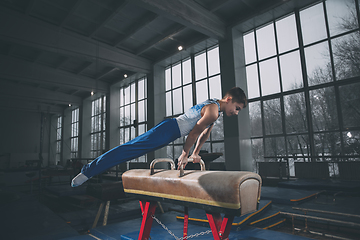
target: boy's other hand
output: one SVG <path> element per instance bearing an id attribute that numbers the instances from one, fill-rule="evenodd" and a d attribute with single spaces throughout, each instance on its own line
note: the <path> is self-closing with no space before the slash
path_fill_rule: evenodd
<path id="1" fill-rule="evenodd" d="M 192 158 L 193 159 L 193 163 L 199 163 L 201 161 L 201 157 L 197 154 L 194 154 L 194 153 L 188 158 Z"/>

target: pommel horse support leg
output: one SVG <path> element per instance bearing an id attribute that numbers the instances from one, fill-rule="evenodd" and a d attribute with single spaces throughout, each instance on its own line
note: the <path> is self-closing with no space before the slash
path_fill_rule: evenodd
<path id="1" fill-rule="evenodd" d="M 150 165 L 150 169 L 134 169 L 123 173 L 122 179 L 124 191 L 127 195 L 136 196 L 141 199 L 140 203 L 143 216 L 142 223 L 138 240 L 145 240 L 149 239 L 153 217 L 157 205 L 157 201 L 162 201 L 169 202 L 185 206 L 183 239 L 187 239 L 187 230 L 188 226 L 187 221 L 188 216 L 187 209 L 189 207 L 204 209 L 208 218 L 211 231 L 215 240 L 221 240 L 228 239 L 234 217 L 243 215 L 257 210 L 262 184 L 261 178 L 257 173 L 242 171 L 205 171 L 205 164 L 201 160 L 201 171 L 197 170 L 183 170 L 181 167 L 180 171 L 175 170 L 175 165 L 172 159 L 163 158 L 161 159 L 155 159 Z M 169 162 L 171 166 L 171 170 L 161 169 L 154 169 L 154 165 L 159 162 Z M 224 218 L 221 217 L 221 212 L 225 214 Z"/>

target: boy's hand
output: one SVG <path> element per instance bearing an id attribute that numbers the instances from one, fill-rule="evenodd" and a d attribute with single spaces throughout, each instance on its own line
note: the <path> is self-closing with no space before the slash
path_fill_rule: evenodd
<path id="1" fill-rule="evenodd" d="M 183 169 L 184 169 L 188 162 L 188 158 L 186 156 L 180 155 L 178 159 L 178 167 L 177 169 L 179 170 L 181 165 L 183 165 Z"/>
<path id="2" fill-rule="evenodd" d="M 188 158 L 192 158 L 193 159 L 193 163 L 199 163 L 201 159 L 201 158 L 198 154 L 194 154 L 194 153 Z"/>

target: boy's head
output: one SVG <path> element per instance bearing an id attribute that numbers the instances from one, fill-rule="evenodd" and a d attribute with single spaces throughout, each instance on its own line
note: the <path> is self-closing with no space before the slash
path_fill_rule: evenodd
<path id="1" fill-rule="evenodd" d="M 244 107 L 244 109 L 247 105 L 247 98 L 244 92 L 241 88 L 237 87 L 234 87 L 227 91 L 227 92 L 224 97 L 224 99 L 228 97 L 230 97 L 232 98 L 232 102 L 242 103 Z"/>

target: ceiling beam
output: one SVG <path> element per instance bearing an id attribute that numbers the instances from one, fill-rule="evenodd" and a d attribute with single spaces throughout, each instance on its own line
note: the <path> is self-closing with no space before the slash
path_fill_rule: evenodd
<path id="1" fill-rule="evenodd" d="M 115 16 L 124 8 L 125 8 L 128 3 L 126 0 L 122 0 L 117 2 L 117 6 L 116 10 L 111 13 L 104 21 L 97 26 L 89 36 L 89 37 L 93 38 L 96 33 L 103 27 L 107 25 L 112 19 L 113 21 L 114 16 Z"/>
<path id="2" fill-rule="evenodd" d="M 98 81 L 94 79 L 69 73 L 61 70 L 55 69 L 42 65 L 32 63 L 12 57 L 0 55 L 0 80 L 3 79 L 22 82 L 28 82 L 38 84 L 50 84 L 59 87 L 74 88 L 80 90 L 92 92 L 93 91 L 106 93 L 108 90 L 108 84 L 104 82 Z"/>
<path id="3" fill-rule="evenodd" d="M 46 104 L 55 104 L 68 105 L 70 102 L 72 105 L 81 106 L 82 104 L 82 98 L 75 96 L 63 93 L 48 90 L 39 88 L 6 82 L 5 81 L 1 83 L 0 94 L 1 96 L 5 97 L 5 104 L 11 104 L 12 99 L 17 99 L 25 101 L 33 101 Z"/>
<path id="4" fill-rule="evenodd" d="M 78 8 L 82 2 L 84 0 L 73 0 L 72 2 L 73 6 L 72 7 L 65 17 L 64 17 L 59 26 L 60 27 L 62 28 L 66 23 L 70 17 Z"/>
<path id="5" fill-rule="evenodd" d="M 129 52 L 107 45 L 86 37 L 71 32 L 65 29 L 59 28 L 45 22 L 24 15 L 9 9 L 0 6 L 0 27 L 1 31 L 0 35 L 0 39 L 6 42 L 12 42 L 44 50 L 78 58 L 87 61 L 93 62 L 97 60 L 102 63 L 118 68 L 136 72 L 147 73 L 151 72 L 152 66 L 149 60 L 135 55 Z"/>
<path id="6" fill-rule="evenodd" d="M 219 1 L 214 1 L 216 2 L 212 3 L 209 9 L 212 13 L 213 12 L 217 10 L 230 1 L 231 0 L 217 0 Z"/>
<path id="7" fill-rule="evenodd" d="M 118 39 L 114 45 L 117 46 L 121 45 L 124 41 L 128 40 L 133 35 L 142 29 L 147 25 L 159 17 L 157 15 L 153 13 L 149 13 L 144 16 L 138 21 L 136 22 L 128 28 L 122 36 Z"/>
<path id="8" fill-rule="evenodd" d="M 104 77 L 109 74 L 117 71 L 119 69 L 113 68 L 110 68 L 106 69 L 95 78 L 98 79 L 98 80 Z"/>
<path id="9" fill-rule="evenodd" d="M 220 18 L 192 0 L 174 0 L 170 1 L 166 0 L 134 0 L 130 2 L 133 2 L 141 7 L 154 12 L 171 20 L 179 23 L 190 28 L 200 32 L 210 37 L 217 39 L 224 39 L 226 32 L 226 26 L 224 22 Z"/>
<path id="10" fill-rule="evenodd" d="M 150 42 L 137 50 L 136 55 L 139 55 L 143 53 L 149 49 L 154 47 L 158 44 L 169 39 L 171 39 L 186 28 L 187 27 L 182 26 L 181 27 L 173 28 L 173 27 L 167 31 L 163 34 L 151 40 L 150 41 Z M 166 35 L 166 37 L 162 36 L 165 35 Z"/>

